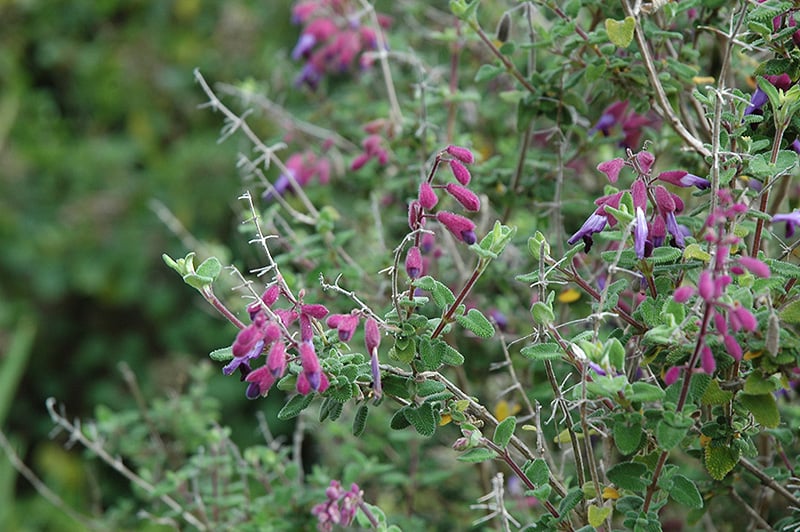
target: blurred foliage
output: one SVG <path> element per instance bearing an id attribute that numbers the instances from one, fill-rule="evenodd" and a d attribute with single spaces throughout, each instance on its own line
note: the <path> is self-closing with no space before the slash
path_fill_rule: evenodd
<path id="1" fill-rule="evenodd" d="M 212 115 L 196 108 L 202 100 L 190 72 L 197 66 L 230 80 L 251 76 L 267 77 L 270 64 L 295 37 L 294 27 L 269 22 L 289 19 L 289 2 L 176 0 L 167 2 L 129 1 L 68 2 L 62 1 L 0 1 L 0 237 L 0 353 L 7 354 L 19 316 L 31 315 L 38 328 L 29 364 L 5 423 L 43 476 L 77 494 L 73 481 L 58 472 L 76 459 L 46 439 L 51 426 L 43 407 L 45 398 L 52 395 L 68 403 L 74 414 L 87 414 L 97 403 L 120 407 L 133 404 L 117 369 L 122 360 L 135 369 L 147 394 L 156 389 L 179 389 L 187 380 L 187 369 L 213 345 L 224 343 L 232 328 L 202 312 L 190 293 L 174 282 L 159 257 L 166 250 L 181 254 L 186 248 L 149 207 L 155 198 L 168 208 L 208 250 L 236 233 L 230 201 L 242 187 L 231 162 L 240 146 L 233 142 L 214 148 L 220 125 Z M 49 503 L 37 498 L 28 506 L 18 501 L 19 516 L 40 516 L 26 526 L 43 529 L 64 519 L 58 511 L 38 511 Z M 239 396 L 220 375 L 216 394 L 224 400 Z M 225 407 L 234 421 L 242 410 L 240 402 Z M 31 493 L 27 484 L 20 484 L 23 493 Z"/>

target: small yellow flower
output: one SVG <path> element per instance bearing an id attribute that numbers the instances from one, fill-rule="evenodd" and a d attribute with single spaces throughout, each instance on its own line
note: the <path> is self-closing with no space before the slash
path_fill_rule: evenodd
<path id="1" fill-rule="evenodd" d="M 761 357 L 763 353 L 763 351 L 749 351 L 744 354 L 743 359 L 746 360 L 752 360 Z"/>
<path id="2" fill-rule="evenodd" d="M 577 301 L 581 298 L 581 293 L 577 290 L 573 288 L 568 288 L 559 294 L 557 298 L 559 302 L 564 303 L 572 303 Z"/>
<path id="3" fill-rule="evenodd" d="M 518 404 L 511 404 L 504 400 L 500 400 L 495 406 L 494 410 L 494 414 L 498 421 L 502 421 L 507 418 L 519 412 L 521 408 Z"/>
<path id="4" fill-rule="evenodd" d="M 700 438 L 700 443 L 701 447 L 705 447 L 710 443 L 712 438 L 703 434 L 701 434 L 699 440 Z"/>
<path id="5" fill-rule="evenodd" d="M 610 486 L 606 486 L 602 492 L 602 499 L 611 499 L 615 500 L 620 498 L 620 494 L 614 487 Z"/>
<path id="6" fill-rule="evenodd" d="M 439 423 L 440 427 L 448 424 L 452 421 L 452 418 L 450 414 L 443 414 L 440 419 Z"/>

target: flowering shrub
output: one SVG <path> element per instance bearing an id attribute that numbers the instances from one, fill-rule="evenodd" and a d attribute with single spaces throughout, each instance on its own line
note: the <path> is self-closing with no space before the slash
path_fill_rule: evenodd
<path id="1" fill-rule="evenodd" d="M 366 1 L 297 2 L 293 17 L 303 27 L 291 58 L 303 62 L 298 83 L 324 112 L 297 107 L 298 125 L 313 117 L 320 125 L 284 132 L 288 143 L 267 144 L 256 134 L 258 121 L 235 113 L 199 71 L 195 75 L 210 109 L 223 114 L 226 135 L 242 130 L 258 157 L 241 161 L 250 183 L 241 197 L 244 227 L 262 257 L 245 270 L 209 257 L 195 267 L 193 254 L 164 261 L 239 330 L 210 355 L 224 375 L 239 374 L 243 399 L 281 398 L 277 418 L 286 421 L 318 412 L 320 438 L 334 455 L 346 447 L 336 426 L 346 411 L 354 439 L 393 433 L 420 444 L 428 469 L 451 475 L 452 459 L 481 466 L 458 469 L 459 491 L 437 494 L 405 477 L 395 484 L 376 473 L 345 490 L 333 472 L 325 496 L 307 508 L 321 531 L 357 522 L 380 530 L 435 519 L 436 506 L 446 506 L 443 528 L 496 521 L 498 527 L 556 530 L 650 530 L 698 526 L 798 529 L 796 381 L 800 375 L 800 293 L 795 231 L 800 219 L 795 140 L 800 134 L 796 9 L 791 2 L 538 2 L 508 3 L 450 0 L 448 13 L 425 5 L 407 15 L 434 27 L 412 35 L 399 17 L 391 25 Z M 238 282 L 234 295 L 216 293 L 226 268 Z M 434 42 L 449 54 L 444 70 L 430 47 Z M 354 73 L 355 59 L 374 68 Z"/>

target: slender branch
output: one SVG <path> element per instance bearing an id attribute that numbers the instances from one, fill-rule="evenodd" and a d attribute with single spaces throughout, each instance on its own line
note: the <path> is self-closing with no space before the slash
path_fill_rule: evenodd
<path id="1" fill-rule="evenodd" d="M 47 399 L 46 406 L 53 422 L 58 426 L 66 430 L 69 434 L 70 443 L 76 441 L 95 454 L 102 460 L 142 490 L 160 500 L 179 515 L 189 524 L 204 532 L 208 527 L 173 498 L 166 494 L 156 495 L 158 490 L 152 485 L 127 467 L 120 458 L 111 456 L 103 447 L 101 443 L 86 436 L 80 426 L 78 421 L 71 423 L 60 413 L 55 410 L 56 400 L 52 397 Z"/>
<path id="2" fill-rule="evenodd" d="M 750 462 L 746 458 L 741 458 L 739 462 L 744 468 L 755 476 L 765 485 L 769 487 L 782 496 L 795 507 L 800 507 L 800 499 L 794 495 L 783 486 L 778 483 L 773 479 L 763 472 L 761 468 Z"/>
<path id="3" fill-rule="evenodd" d="M 705 145 L 688 130 L 673 110 L 659 77 L 639 18 L 634 12 L 629 0 L 622 0 L 622 5 L 626 15 L 635 18 L 635 30 L 634 34 L 650 84 L 655 92 L 656 106 L 664 120 L 668 122 L 675 132 L 695 151 L 705 157 L 710 156 L 711 152 Z"/>

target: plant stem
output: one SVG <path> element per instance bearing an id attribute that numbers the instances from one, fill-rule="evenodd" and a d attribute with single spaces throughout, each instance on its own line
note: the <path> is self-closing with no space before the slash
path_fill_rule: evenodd
<path id="1" fill-rule="evenodd" d="M 220 301 L 214 293 L 212 288 L 209 286 L 202 290 L 202 294 L 207 301 L 221 314 L 239 329 L 244 329 L 245 325 Z"/>
<path id="2" fill-rule="evenodd" d="M 452 321 L 453 315 L 471 290 L 474 285 L 485 270 L 489 261 L 483 258 L 480 258 L 475 268 L 457 296 L 453 304 L 445 312 L 436 328 L 432 333 L 431 338 L 437 338 L 441 333 L 445 326 Z"/>

